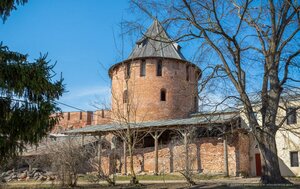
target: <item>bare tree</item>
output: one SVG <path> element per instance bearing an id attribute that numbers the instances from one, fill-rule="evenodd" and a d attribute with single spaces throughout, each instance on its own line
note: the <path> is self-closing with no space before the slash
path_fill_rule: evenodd
<path id="1" fill-rule="evenodd" d="M 139 108 L 142 102 L 139 101 L 139 97 L 136 91 L 135 80 L 135 76 L 132 71 L 135 64 L 131 62 L 127 63 L 122 63 L 120 66 L 124 73 L 125 79 L 121 78 L 117 78 L 118 76 L 114 79 L 116 83 L 112 88 L 112 119 L 116 126 L 115 130 L 113 134 L 121 138 L 124 143 L 124 169 L 126 172 L 127 166 L 127 158 L 126 154 L 128 153 L 129 159 L 129 165 L 131 180 L 130 179 L 131 184 L 138 184 L 138 182 L 134 168 L 134 153 L 135 147 L 150 131 L 150 129 L 140 127 L 143 122 L 144 115 L 139 112 Z M 124 91 L 120 89 L 124 86 Z M 130 64 L 130 66 L 127 65 Z"/>
<path id="2" fill-rule="evenodd" d="M 52 164 L 52 166 L 53 170 L 57 173 L 58 177 L 58 178 L 61 182 L 62 186 L 70 186 L 72 187 L 77 185 L 78 175 L 81 171 L 84 171 L 87 167 L 87 162 L 89 158 L 89 154 L 86 149 L 82 147 L 80 142 L 74 138 L 68 137 L 68 139 L 55 143 L 55 145 L 50 145 L 47 147 L 48 151 L 48 155 Z"/>
<path id="3" fill-rule="evenodd" d="M 277 116 L 282 97 L 288 92 L 293 91 L 299 91 L 299 53 L 300 8 L 298 1 L 283 0 L 285 1 L 257 1 L 249 0 L 237 1 L 227 0 L 223 1 L 209 0 L 202 1 L 192 0 L 173 1 L 169 2 L 161 1 L 145 1 L 133 1 L 133 4 L 148 15 L 156 14 L 164 20 L 165 25 L 177 31 L 177 35 L 173 41 L 188 41 L 194 45 L 205 47 L 212 50 L 211 53 L 216 56 L 213 60 L 214 66 L 210 75 L 211 79 L 222 78 L 229 83 L 228 87 L 236 89 L 231 94 L 226 96 L 226 99 L 237 99 L 243 106 L 244 112 L 249 124 L 251 132 L 259 144 L 259 148 L 263 157 L 264 167 L 261 179 L 262 183 L 283 183 L 288 181 L 281 176 L 277 154 L 277 150 L 275 138 L 276 133 L 282 126 L 287 118 L 285 115 L 279 122 Z M 260 103 L 259 109 L 262 120 L 260 125 L 255 113 L 256 110 L 253 104 L 253 94 L 258 95 L 257 102 Z M 202 67 L 206 68 L 204 61 Z"/>
<path id="4" fill-rule="evenodd" d="M 171 145 L 177 146 L 182 145 L 183 149 L 181 148 L 174 148 L 175 154 L 179 155 L 175 161 L 177 162 L 176 168 L 177 166 L 180 170 L 178 171 L 183 175 L 186 180 L 188 184 L 192 185 L 196 184 L 193 177 L 194 175 L 193 166 L 193 162 L 194 162 L 196 158 L 191 152 L 191 148 L 190 144 L 191 144 L 196 141 L 195 140 L 196 135 L 195 134 L 195 128 L 193 127 L 185 127 L 177 130 L 178 133 L 177 137 L 172 140 Z M 179 154 L 183 154 L 184 154 L 184 158 L 180 155 Z"/>
<path id="5" fill-rule="evenodd" d="M 115 179 L 110 177 L 110 173 L 109 169 L 103 169 L 103 163 L 101 157 L 101 153 L 103 144 L 100 142 L 103 140 L 99 140 L 98 143 L 94 142 L 95 143 L 91 143 L 86 147 L 84 147 L 90 149 L 86 151 L 88 152 L 90 158 L 88 162 L 90 166 L 91 166 L 93 170 L 96 170 L 96 174 L 92 174 L 90 178 L 89 176 L 89 180 L 93 182 L 98 182 L 102 180 L 105 180 L 108 184 L 110 186 L 114 186 L 115 184 Z M 110 156 L 110 154 L 107 155 Z M 112 159 L 113 161 L 115 160 L 113 159 Z"/>

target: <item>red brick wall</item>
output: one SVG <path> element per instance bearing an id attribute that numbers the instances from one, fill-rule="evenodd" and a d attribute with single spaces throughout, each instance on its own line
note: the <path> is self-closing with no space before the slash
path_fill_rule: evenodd
<path id="1" fill-rule="evenodd" d="M 98 110 L 94 112 L 93 116 L 93 120 L 92 125 L 99 125 L 106 124 L 111 122 L 111 111 L 109 110 Z"/>
<path id="2" fill-rule="evenodd" d="M 206 174 L 220 174 L 224 173 L 224 149 L 223 140 L 219 138 L 202 138 L 189 145 L 189 153 L 190 167 L 195 171 L 201 170 L 200 171 Z M 248 174 L 250 169 L 249 168 L 250 164 L 249 159 L 249 139 L 247 135 L 239 134 L 228 139 L 228 152 L 229 174 L 235 176 L 242 172 Z M 184 169 L 185 164 L 184 145 L 179 145 L 173 146 L 171 144 L 167 145 L 159 146 L 159 171 L 167 173 L 174 172 Z M 154 172 L 154 168 L 155 156 L 154 147 L 150 147 L 146 148 L 140 148 L 135 150 L 134 161 L 134 165 L 136 173 L 143 171 L 146 172 Z M 117 149 L 115 154 L 118 169 L 120 169 L 120 163 L 121 165 L 121 170 L 124 174 L 123 155 L 123 149 Z M 103 158 L 103 166 L 108 166 L 109 162 L 107 156 Z M 129 173 L 129 157 L 127 157 L 127 170 Z"/>
<path id="3" fill-rule="evenodd" d="M 238 143 L 238 147 L 240 162 L 246 162 L 242 164 L 239 164 L 240 173 L 246 173 L 248 176 L 250 173 L 250 153 L 249 155 L 250 149 L 250 139 L 249 135 L 245 134 L 239 133 Z"/>
<path id="4" fill-rule="evenodd" d="M 80 128 L 90 125 L 103 124 L 109 123 L 111 121 L 110 116 L 110 111 L 108 110 L 98 110 L 94 112 L 89 111 L 87 112 L 63 112 L 62 116 L 58 124 L 56 124 L 56 125 L 52 131 L 52 133 L 57 133 L 62 132 L 68 130 Z"/>
<path id="5" fill-rule="evenodd" d="M 119 119 L 119 114 L 123 115 L 126 114 L 126 105 L 130 106 L 130 122 L 139 121 L 161 120 L 166 119 L 175 119 L 187 117 L 190 113 L 195 111 L 195 97 L 197 94 L 196 68 L 189 64 L 182 61 L 170 59 L 162 59 L 162 76 L 156 76 L 156 64 L 158 60 L 157 58 L 146 58 L 146 76 L 142 77 L 140 75 L 140 64 L 141 60 L 135 60 L 131 62 L 131 71 L 130 78 L 128 81 L 128 85 L 126 85 L 125 75 L 126 71 L 126 64 L 120 64 L 113 69 L 111 74 L 112 78 L 112 118 Z M 123 103 L 123 92 L 128 88 L 129 103 Z M 166 101 L 160 101 L 160 93 L 161 89 L 166 89 Z M 186 80 L 186 66 L 189 65 L 189 81 Z"/>

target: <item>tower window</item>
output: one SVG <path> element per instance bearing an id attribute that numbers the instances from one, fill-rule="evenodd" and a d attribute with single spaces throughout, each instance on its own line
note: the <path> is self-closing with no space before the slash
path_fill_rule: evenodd
<path id="1" fill-rule="evenodd" d="M 290 108 L 292 107 L 288 108 L 287 109 L 286 113 L 287 119 L 287 123 L 288 125 L 292 124 L 296 124 L 297 122 L 297 113 L 296 108 Z"/>
<path id="2" fill-rule="evenodd" d="M 296 151 L 294 152 L 290 152 L 290 155 L 291 167 L 299 167 L 299 165 L 298 152 Z"/>
<path id="3" fill-rule="evenodd" d="M 82 112 L 80 112 L 79 119 L 82 120 Z"/>
<path id="4" fill-rule="evenodd" d="M 131 67 L 130 63 L 127 63 L 126 66 L 126 71 L 125 78 L 130 78 L 131 68 L 129 67 Z"/>
<path id="5" fill-rule="evenodd" d="M 68 114 L 67 119 L 70 120 L 70 112 L 68 112 Z"/>
<path id="6" fill-rule="evenodd" d="M 198 112 L 198 97 L 196 95 L 194 98 L 194 104 L 195 112 Z"/>
<path id="7" fill-rule="evenodd" d="M 166 90 L 165 89 L 161 89 L 160 94 L 160 101 L 166 101 Z"/>
<path id="8" fill-rule="evenodd" d="M 158 76 L 162 76 L 162 60 L 158 60 L 157 64 L 156 75 Z"/>
<path id="9" fill-rule="evenodd" d="M 146 39 L 142 41 L 142 46 L 145 46 L 147 44 L 148 40 Z"/>
<path id="10" fill-rule="evenodd" d="M 187 64 L 186 69 L 186 79 L 188 82 L 190 78 L 189 73 L 189 66 Z"/>
<path id="11" fill-rule="evenodd" d="M 123 93 L 123 103 L 128 103 L 128 92 L 126 89 Z"/>
<path id="12" fill-rule="evenodd" d="M 140 76 L 142 77 L 146 75 L 146 61 L 144 60 L 142 60 L 140 64 Z"/>

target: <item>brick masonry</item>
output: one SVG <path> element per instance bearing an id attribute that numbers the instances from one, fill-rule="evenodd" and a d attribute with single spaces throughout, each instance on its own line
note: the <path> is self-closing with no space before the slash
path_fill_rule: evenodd
<path id="1" fill-rule="evenodd" d="M 187 117 L 191 113 L 196 111 L 195 105 L 197 94 L 197 83 L 198 79 L 196 73 L 200 72 L 196 67 L 189 63 L 178 60 L 170 59 L 162 59 L 162 76 L 156 76 L 156 66 L 159 59 L 157 58 L 145 58 L 146 66 L 146 72 L 145 76 L 140 76 L 140 63 L 143 61 L 140 59 L 127 62 L 117 65 L 112 69 L 110 74 L 112 81 L 112 118 L 118 120 L 120 114 L 123 116 L 126 112 L 127 106 L 130 111 L 129 116 L 132 122 L 134 122 L 169 119 L 175 119 Z M 161 89 L 166 89 L 166 101 L 160 101 L 160 95 Z M 123 92 L 128 89 L 128 103 L 123 103 Z M 126 66 L 130 62 L 130 78 L 126 81 Z M 188 69 L 189 78 L 187 82 L 187 73 L 186 69 Z"/>
<path id="2" fill-rule="evenodd" d="M 224 164 L 224 148 L 223 141 L 221 138 L 212 137 L 208 138 L 203 138 L 195 140 L 192 144 L 189 145 L 189 160 L 191 169 L 196 172 L 201 172 L 205 174 L 223 174 L 225 169 Z M 250 166 L 249 151 L 249 135 L 238 133 L 228 139 L 228 156 L 229 174 L 233 176 L 239 176 L 240 174 L 249 175 Z M 184 146 L 181 144 L 172 144 L 172 142 L 167 145 L 159 145 L 159 173 L 165 173 L 176 172 L 184 169 L 185 163 L 185 159 Z M 155 156 L 154 147 L 150 147 L 146 148 L 141 148 L 135 149 L 134 158 L 134 168 L 136 173 L 144 172 L 149 173 L 154 173 L 155 167 Z M 105 172 L 114 173 L 113 165 L 116 164 L 116 172 L 124 173 L 123 148 L 117 148 L 114 152 L 110 150 L 103 151 L 102 166 Z M 129 170 L 129 157 L 127 157 L 127 170 Z"/>
<path id="3" fill-rule="evenodd" d="M 157 76 L 156 73 L 158 58 L 146 58 L 146 76 L 140 76 L 140 65 L 142 59 L 132 60 L 116 65 L 110 70 L 110 74 L 112 81 L 112 110 L 100 110 L 93 112 L 74 112 L 64 113 L 63 117 L 55 128 L 54 132 L 84 127 L 90 125 L 101 125 L 115 121 L 125 121 L 132 122 L 153 121 L 170 119 L 187 118 L 192 113 L 197 112 L 197 90 L 199 69 L 191 64 L 180 60 L 168 59 L 169 58 L 162 59 L 162 76 Z M 225 169 L 224 160 L 224 146 L 222 138 L 211 137 L 198 139 L 189 145 L 189 157 L 190 167 L 195 171 L 207 174 L 223 174 Z M 228 136 L 228 163 L 230 175 L 249 174 L 250 167 L 249 156 L 249 136 L 241 133 L 236 133 L 233 135 Z M 171 141 L 166 145 L 159 145 L 159 172 L 165 172 L 166 173 L 179 171 L 184 169 L 185 164 L 184 145 Z M 102 167 L 105 172 L 125 172 L 123 156 L 123 147 L 122 145 L 112 149 L 112 136 L 111 134 L 106 137 L 106 141 L 111 147 L 103 148 L 102 157 Z M 154 147 L 148 147 L 135 149 L 134 160 L 134 168 L 137 173 L 142 172 L 154 173 L 155 154 Z M 166 90 L 166 101 L 161 101 L 160 97 L 161 89 Z M 130 77 L 126 79 L 126 66 L 130 62 Z M 124 103 L 123 91 L 128 90 L 128 100 Z M 129 173 L 129 157 L 127 157 L 127 169 Z"/>
<path id="4" fill-rule="evenodd" d="M 69 130 L 73 129 L 82 128 L 91 125 L 101 124 L 105 124 L 111 122 L 111 111 L 109 110 L 98 110 L 94 112 L 90 111 L 86 112 L 63 112 L 58 123 L 55 126 L 51 132 L 54 133 L 58 133 Z"/>

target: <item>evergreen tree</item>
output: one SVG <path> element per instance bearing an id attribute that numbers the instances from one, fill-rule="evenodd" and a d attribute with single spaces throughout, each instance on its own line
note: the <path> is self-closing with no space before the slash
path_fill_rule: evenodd
<path id="1" fill-rule="evenodd" d="M 8 158 L 12 157 L 20 153 L 27 144 L 37 144 L 52 128 L 57 123 L 59 116 L 52 116 L 60 110 L 55 102 L 64 92 L 63 80 L 54 81 L 53 78 L 55 74 L 53 70 L 54 65 L 50 65 L 46 59 L 47 55 L 42 56 L 33 62 L 29 62 L 26 55 L 11 51 L 1 43 L 0 46 L 0 162 L 4 161 Z M 16 9 L 16 5 L 23 4 L 27 2 L 26 0 L 5 0 L 0 2 L 0 14 L 3 21 L 7 18 L 12 10 Z"/>

